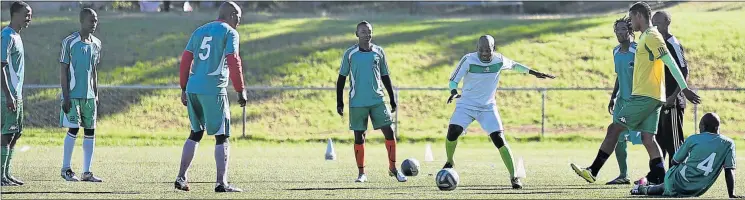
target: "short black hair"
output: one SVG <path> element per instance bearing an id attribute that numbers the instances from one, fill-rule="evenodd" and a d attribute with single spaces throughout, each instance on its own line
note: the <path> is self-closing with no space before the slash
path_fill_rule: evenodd
<path id="1" fill-rule="evenodd" d="M 20 1 L 16 1 L 12 3 L 9 9 L 10 11 L 11 16 L 22 9 L 29 6 L 26 2 Z"/>
<path id="2" fill-rule="evenodd" d="M 636 2 L 630 7 L 629 11 L 633 13 L 641 13 L 643 17 L 644 16 L 646 20 L 649 20 L 651 17 L 651 8 L 647 3 L 643 2 Z"/>
<path id="3" fill-rule="evenodd" d="M 701 121 L 704 126 L 704 131 L 712 133 L 718 133 L 719 127 L 721 122 L 720 121 L 720 117 L 715 113 L 706 113 L 701 119 Z"/>
<path id="4" fill-rule="evenodd" d="M 79 17 L 81 20 L 85 17 L 90 15 L 94 15 L 92 14 L 96 12 L 91 8 L 84 8 L 80 10 Z"/>
<path id="5" fill-rule="evenodd" d="M 363 25 L 369 26 L 372 27 L 372 24 L 367 21 L 362 21 L 358 23 L 356 27 L 357 28 L 358 28 Z"/>
<path id="6" fill-rule="evenodd" d="M 621 18 L 616 20 L 613 26 L 613 27 L 615 31 L 616 26 L 620 23 L 626 23 L 626 26 L 629 31 L 628 30 L 628 34 L 632 36 L 633 37 L 635 36 L 633 31 L 632 29 L 631 22 L 631 18 L 629 17 L 625 17 L 625 16 Z"/>

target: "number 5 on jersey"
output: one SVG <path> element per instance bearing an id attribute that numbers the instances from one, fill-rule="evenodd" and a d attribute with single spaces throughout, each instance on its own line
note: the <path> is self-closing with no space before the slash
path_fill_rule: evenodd
<path id="1" fill-rule="evenodd" d="M 211 48 L 209 43 L 212 39 L 212 37 L 211 36 L 208 36 L 204 37 L 201 44 L 200 49 L 206 49 L 206 51 L 203 55 L 203 53 L 199 53 L 199 57 L 201 60 L 205 60 L 209 58 Z"/>

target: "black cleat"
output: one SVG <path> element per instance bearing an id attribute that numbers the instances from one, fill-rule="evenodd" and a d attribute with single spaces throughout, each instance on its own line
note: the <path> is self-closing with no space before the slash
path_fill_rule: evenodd
<path id="1" fill-rule="evenodd" d="M 215 192 L 221 193 L 224 192 L 243 192 L 243 190 L 242 189 L 233 187 L 234 186 L 220 184 L 215 188 Z"/>
<path id="2" fill-rule="evenodd" d="M 190 191 L 190 188 L 188 183 L 186 179 L 187 178 L 182 177 L 178 177 L 176 181 L 174 183 L 175 188 L 179 190 L 186 191 Z"/>
<path id="3" fill-rule="evenodd" d="M 448 162 L 447 161 L 443 167 L 444 168 L 442 169 L 453 168 L 453 165 L 450 163 Z"/>

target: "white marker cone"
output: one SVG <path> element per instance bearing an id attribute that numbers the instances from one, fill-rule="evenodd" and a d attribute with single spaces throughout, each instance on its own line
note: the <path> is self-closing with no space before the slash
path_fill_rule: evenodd
<path id="1" fill-rule="evenodd" d="M 430 162 L 434 161 L 432 152 L 431 145 L 430 143 L 427 143 L 425 147 L 425 151 L 424 160 L 426 162 Z"/>
<path id="2" fill-rule="evenodd" d="M 327 147 L 325 155 L 325 159 L 328 160 L 336 160 L 336 155 L 331 138 L 329 138 L 327 143 Z"/>
<path id="3" fill-rule="evenodd" d="M 517 161 L 517 163 L 515 167 L 515 177 L 522 178 L 526 178 L 526 173 L 524 165 L 523 158 L 521 157 L 519 157 Z"/>

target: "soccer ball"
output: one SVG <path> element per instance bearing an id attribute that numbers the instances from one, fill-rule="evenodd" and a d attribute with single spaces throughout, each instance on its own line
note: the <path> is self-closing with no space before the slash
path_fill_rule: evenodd
<path id="1" fill-rule="evenodd" d="M 450 168 L 446 168 L 448 169 L 443 169 L 438 172 L 435 180 L 439 189 L 443 191 L 450 191 L 454 190 L 457 186 L 459 182 L 459 177 L 457 173 L 454 169 Z"/>
<path id="2" fill-rule="evenodd" d="M 419 163 L 416 159 L 412 158 L 411 158 L 404 160 L 401 165 L 401 169 L 404 175 L 407 176 L 417 176 L 419 171 L 420 164 Z"/>

